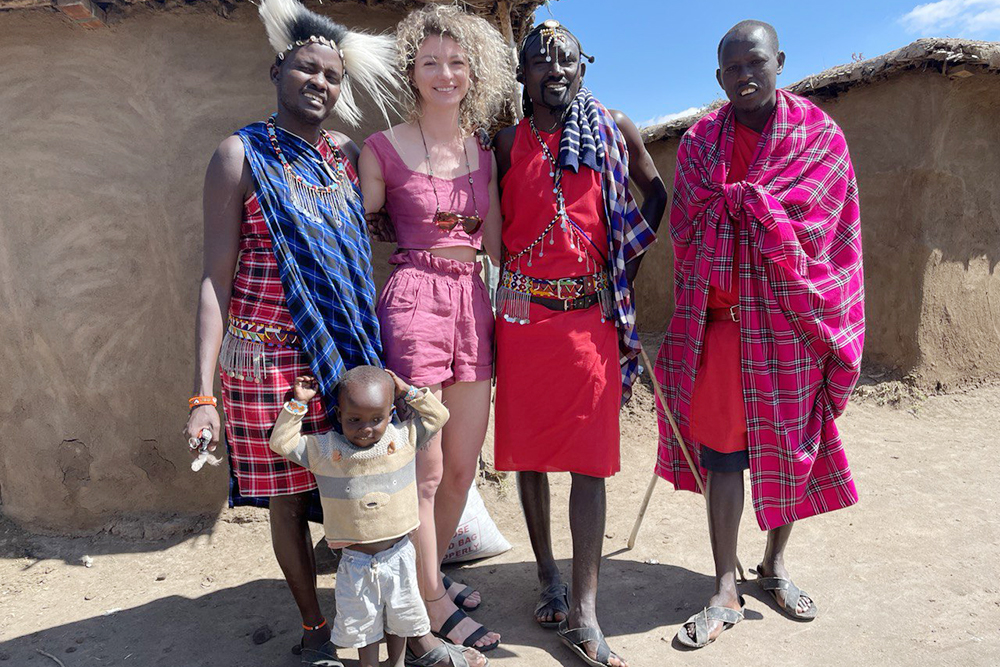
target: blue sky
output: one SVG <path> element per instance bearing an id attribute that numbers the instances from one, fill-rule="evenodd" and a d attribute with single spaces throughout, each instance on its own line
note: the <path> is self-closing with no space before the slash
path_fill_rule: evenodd
<path id="1" fill-rule="evenodd" d="M 584 50 L 598 58 L 587 72 L 586 83 L 606 106 L 622 110 L 636 123 L 645 124 L 671 114 L 707 104 L 723 94 L 715 82 L 716 46 L 727 29 L 740 20 L 752 17 L 775 25 L 788 60 L 778 85 L 788 85 L 827 68 L 851 61 L 856 53 L 871 58 L 903 46 L 921 37 L 957 37 L 1000 41 L 1000 0 L 843 0 L 839 2 L 800 0 L 741 2 L 726 0 L 686 2 L 666 0 L 556 0 L 536 10 L 536 22 L 552 16 L 566 25 L 581 39 Z"/>

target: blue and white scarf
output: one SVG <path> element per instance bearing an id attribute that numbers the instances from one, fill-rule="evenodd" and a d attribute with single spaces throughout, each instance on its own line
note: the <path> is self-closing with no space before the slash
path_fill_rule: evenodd
<path id="1" fill-rule="evenodd" d="M 615 298 L 616 323 L 619 331 L 622 375 L 622 404 L 630 398 L 632 387 L 639 373 L 638 359 L 641 347 L 636 326 L 635 307 L 628 284 L 625 267 L 627 263 L 644 252 L 656 239 L 655 234 L 643 218 L 629 189 L 628 152 L 624 137 L 608 110 L 596 100 L 588 89 L 582 87 L 568 109 L 564 123 L 557 161 L 561 168 L 578 172 L 582 165 L 602 174 L 602 188 L 610 245 L 609 267 Z"/>
<path id="2" fill-rule="evenodd" d="M 333 389 L 346 369 L 360 365 L 382 366 L 379 324 L 374 311 L 376 292 L 372 276 L 370 242 L 366 232 L 360 187 L 346 178 L 339 187 L 347 188 L 346 207 L 333 211 L 322 201 L 318 202 L 319 218 L 295 208 L 283 166 L 270 143 L 265 123 L 255 123 L 238 130 L 255 181 L 257 196 L 270 233 L 288 308 L 312 371 L 317 379 L 331 418 L 336 399 Z M 276 127 L 277 140 L 286 159 L 300 177 L 310 184 L 322 187 L 331 185 L 333 180 L 318 150 L 296 135 Z"/>

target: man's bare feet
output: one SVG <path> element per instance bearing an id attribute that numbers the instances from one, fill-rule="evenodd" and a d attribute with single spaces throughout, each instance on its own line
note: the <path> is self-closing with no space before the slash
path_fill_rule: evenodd
<path id="1" fill-rule="evenodd" d="M 432 629 L 439 634 L 447 622 L 459 609 L 448 596 L 444 595 L 441 599 L 433 601 L 425 601 L 426 606 Z M 484 626 L 471 618 L 466 616 L 447 632 L 443 634 L 453 643 L 460 646 L 465 645 L 465 641 Z M 500 634 L 489 630 L 473 644 L 472 648 L 491 650 L 500 640 Z"/>

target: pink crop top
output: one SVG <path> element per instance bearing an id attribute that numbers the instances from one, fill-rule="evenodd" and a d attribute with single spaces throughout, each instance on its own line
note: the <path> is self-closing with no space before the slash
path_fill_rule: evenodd
<path id="1" fill-rule="evenodd" d="M 411 170 L 403 160 L 387 135 L 378 131 L 365 140 L 379 163 L 385 184 L 386 210 L 393 224 L 399 248 L 419 250 L 459 246 L 470 246 L 479 250 L 482 245 L 483 227 L 472 235 L 467 234 L 460 224 L 450 231 L 441 230 L 433 221 L 436 210 L 435 190 L 442 211 L 468 216 L 478 214 L 484 221 L 489 211 L 489 184 L 492 173 L 492 155 L 478 146 L 480 167 L 472 172 L 476 206 L 474 206 L 468 177 L 464 174 L 449 180 L 435 176 L 433 190 L 427 174 Z"/>

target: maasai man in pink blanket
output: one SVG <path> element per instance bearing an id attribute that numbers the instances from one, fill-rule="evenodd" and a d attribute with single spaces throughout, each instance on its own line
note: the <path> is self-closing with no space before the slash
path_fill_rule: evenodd
<path id="1" fill-rule="evenodd" d="M 864 331 L 863 285 L 858 191 L 846 143 L 840 128 L 813 103 L 775 88 L 785 59 L 772 26 L 747 20 L 732 28 L 720 42 L 717 77 L 730 102 L 702 119 L 686 133 L 679 147 L 670 229 L 675 251 L 675 310 L 656 364 L 656 374 L 685 439 L 707 479 L 709 528 L 716 570 L 716 591 L 702 612 L 690 618 L 677 634 L 680 644 L 702 648 L 743 618 L 743 603 L 736 586 L 737 538 L 744 497 L 743 469 L 750 469 L 753 506 L 760 527 L 768 532 L 766 551 L 757 571 L 758 581 L 787 615 L 802 621 L 816 617 L 815 601 L 792 584 L 783 558 L 794 521 L 857 503 L 857 495 L 835 422 L 858 378 Z M 661 411 L 657 473 L 679 489 L 696 490 L 696 482 Z"/>

